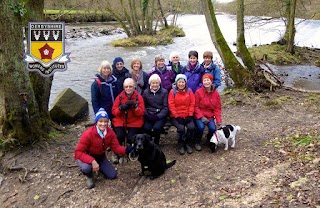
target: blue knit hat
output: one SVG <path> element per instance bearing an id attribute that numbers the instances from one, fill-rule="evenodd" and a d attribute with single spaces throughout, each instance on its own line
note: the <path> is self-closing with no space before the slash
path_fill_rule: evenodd
<path id="1" fill-rule="evenodd" d="M 120 62 L 124 63 L 123 59 L 121 57 L 117 57 L 113 60 L 113 64 L 115 67 L 117 63 Z"/>
<path id="2" fill-rule="evenodd" d="M 101 118 L 104 118 L 109 119 L 108 115 L 104 108 L 100 108 L 98 112 L 96 113 L 94 122 L 96 125 L 97 121 Z"/>
<path id="3" fill-rule="evenodd" d="M 185 81 L 186 82 L 187 82 L 187 78 L 186 75 L 182 74 L 178 74 L 177 76 L 176 74 L 175 83 L 180 79 L 184 79 Z"/>

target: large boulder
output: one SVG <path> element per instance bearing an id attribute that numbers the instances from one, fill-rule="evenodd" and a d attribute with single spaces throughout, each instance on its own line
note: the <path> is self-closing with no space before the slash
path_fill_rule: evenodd
<path id="1" fill-rule="evenodd" d="M 59 123 L 74 123 L 76 120 L 81 119 L 88 115 L 88 103 L 85 99 L 69 88 L 65 89 L 61 92 L 59 94 L 56 98 L 50 110 L 50 115 L 52 120 Z"/>

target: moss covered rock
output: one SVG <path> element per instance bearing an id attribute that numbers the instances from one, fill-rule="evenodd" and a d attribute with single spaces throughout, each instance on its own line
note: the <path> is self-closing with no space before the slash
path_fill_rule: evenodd
<path id="1" fill-rule="evenodd" d="M 88 102 L 82 97 L 71 89 L 67 88 L 68 89 L 65 89 L 61 92 L 59 94 L 56 98 L 50 110 L 50 115 L 53 121 L 60 123 L 73 123 L 77 120 L 83 118 L 88 115 Z"/>

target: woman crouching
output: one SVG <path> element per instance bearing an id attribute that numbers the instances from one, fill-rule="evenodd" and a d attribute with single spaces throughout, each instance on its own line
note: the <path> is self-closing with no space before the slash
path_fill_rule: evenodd
<path id="1" fill-rule="evenodd" d="M 120 146 L 116 135 L 112 129 L 108 127 L 109 118 L 107 112 L 102 108 L 100 108 L 95 117 L 95 125 L 86 130 L 82 135 L 75 149 L 74 158 L 79 166 L 82 173 L 87 176 L 87 188 L 90 189 L 95 187 L 93 176 L 93 172 L 100 172 L 104 175 L 106 179 L 114 179 L 117 177 L 117 173 L 114 167 L 108 160 L 105 155 L 105 151 L 110 147 L 113 152 L 120 155 L 128 155 L 135 148 L 131 146 L 128 147 Z"/>

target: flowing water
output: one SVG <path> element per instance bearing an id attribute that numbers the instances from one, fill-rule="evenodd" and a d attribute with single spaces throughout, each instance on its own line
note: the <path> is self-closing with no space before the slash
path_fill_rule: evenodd
<path id="1" fill-rule="evenodd" d="M 111 64 L 115 57 L 120 56 L 124 59 L 125 65 L 129 70 L 132 57 L 140 57 L 143 64 L 143 69 L 147 71 L 153 66 L 155 55 L 161 54 L 165 56 L 167 62 L 171 51 L 177 51 L 180 55 L 182 64 L 185 65 L 188 59 L 188 52 L 196 49 L 199 53 L 199 61 L 202 62 L 202 55 L 204 51 L 209 50 L 213 52 L 217 60 L 221 60 L 211 40 L 204 15 L 184 15 L 179 17 L 177 23 L 184 31 L 187 36 L 175 39 L 173 44 L 165 46 L 135 47 L 131 48 L 113 47 L 107 44 L 116 39 L 125 38 L 126 34 L 119 34 L 83 39 L 69 39 L 66 41 L 65 52 L 70 54 L 71 61 L 68 65 L 68 69 L 64 72 L 59 72 L 55 73 L 51 92 L 50 104 L 52 104 L 58 93 L 66 88 L 70 88 L 86 99 L 89 102 L 91 118 L 93 113 L 91 108 L 90 87 L 93 81 L 101 60 L 108 60 Z M 284 76 L 284 80 L 290 85 L 297 85 L 303 88 L 319 89 L 319 80 L 320 68 L 312 66 L 274 66 L 279 73 L 286 73 L 290 76 Z M 246 38 L 248 47 L 253 45 L 268 44 L 279 39 L 285 28 L 283 22 L 280 20 L 267 24 L 262 23 L 246 24 Z M 320 48 L 320 21 L 307 20 L 301 23 L 297 26 L 296 44 L 300 46 L 304 46 Z M 232 50 L 237 50 L 233 44 L 236 40 L 236 23 L 235 16 L 222 14 L 224 15 L 217 15 L 218 22 L 227 42 Z M 99 23 L 89 23 L 93 25 Z M 247 19 L 252 19 L 248 16 Z M 68 30 L 68 25 L 65 30 Z"/>

